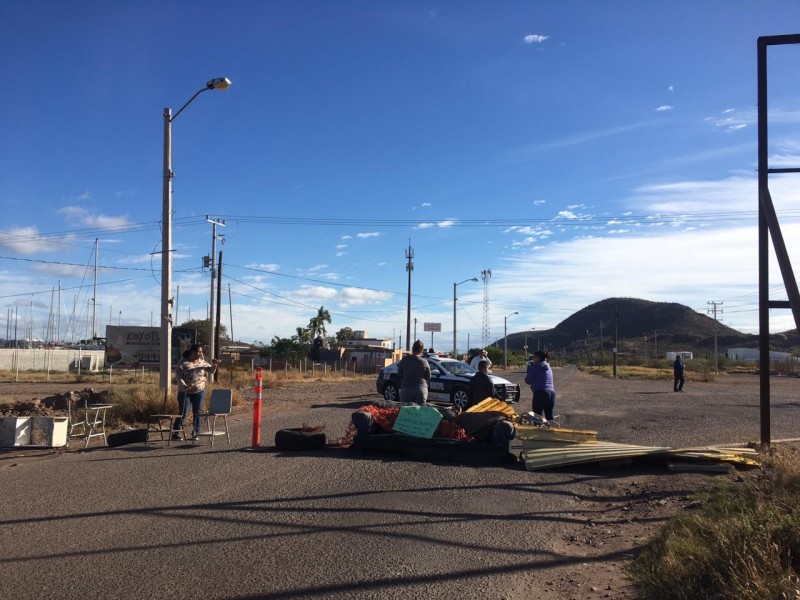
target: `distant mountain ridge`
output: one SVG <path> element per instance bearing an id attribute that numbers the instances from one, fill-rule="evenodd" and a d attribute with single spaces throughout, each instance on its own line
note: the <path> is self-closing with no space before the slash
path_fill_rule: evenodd
<path id="1" fill-rule="evenodd" d="M 670 351 L 708 352 L 713 350 L 715 329 L 717 336 L 717 347 L 721 354 L 729 347 L 757 347 L 758 335 L 745 334 L 679 303 L 656 302 L 632 298 L 608 298 L 585 307 L 564 320 L 552 329 L 527 332 L 528 352 L 534 352 L 539 347 L 569 352 L 581 352 L 588 348 L 599 351 L 601 344 L 606 351 L 613 350 L 616 325 L 620 353 L 643 353 L 646 345 L 648 356 L 663 356 Z M 770 335 L 771 347 L 776 350 L 788 351 L 797 350 L 800 344 L 796 331 Z M 522 351 L 525 343 L 525 331 L 508 334 L 508 346 L 510 350 Z M 497 342 L 502 346 L 502 338 Z"/>

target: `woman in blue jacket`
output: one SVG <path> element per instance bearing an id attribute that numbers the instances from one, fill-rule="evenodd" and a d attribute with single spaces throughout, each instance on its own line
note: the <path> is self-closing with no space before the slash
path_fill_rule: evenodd
<path id="1" fill-rule="evenodd" d="M 525 376 L 525 383 L 528 384 L 533 392 L 532 407 L 533 412 L 537 414 L 543 414 L 548 421 L 553 420 L 556 395 L 554 386 L 552 369 L 547 361 L 549 355 L 546 351 L 537 350 L 534 354 L 534 359 Z"/>

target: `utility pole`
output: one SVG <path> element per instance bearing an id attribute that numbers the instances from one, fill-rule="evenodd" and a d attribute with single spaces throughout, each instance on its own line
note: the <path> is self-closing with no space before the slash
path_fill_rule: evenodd
<path id="1" fill-rule="evenodd" d="M 614 336 L 613 359 L 613 378 L 617 379 L 618 350 L 618 334 L 619 312 L 615 306 L 615 315 Z"/>
<path id="2" fill-rule="evenodd" d="M 604 358 L 604 351 L 603 332 L 603 328 L 604 326 L 601 318 L 599 323 L 600 331 L 600 338 L 601 360 L 601 365 L 604 370 L 605 365 Z"/>
<path id="3" fill-rule="evenodd" d="M 715 321 L 714 336 L 714 348 L 715 368 L 715 372 L 718 373 L 718 353 L 717 344 L 718 324 L 718 320 L 717 315 L 722 313 L 723 311 L 721 307 L 724 302 L 709 301 L 708 304 L 712 307 L 708 309 L 708 312 L 712 314 Z"/>
<path id="4" fill-rule="evenodd" d="M 657 330 L 658 329 L 654 330 L 654 360 L 658 360 L 657 340 Z"/>
<path id="5" fill-rule="evenodd" d="M 410 340 L 411 328 L 411 290 L 412 272 L 414 268 L 413 262 L 414 252 L 411 246 L 411 242 L 409 238 L 409 245 L 405 254 L 407 261 L 406 266 L 406 270 L 408 274 L 407 308 L 406 342 L 406 351 L 409 352 L 411 348 Z M 415 340 L 416 338 L 416 330 L 415 332 Z"/>
<path id="6" fill-rule="evenodd" d="M 223 252 L 220 250 L 218 257 L 219 257 L 218 264 L 217 291 L 216 320 L 214 331 L 214 342 L 215 354 L 212 354 L 212 359 L 221 357 L 220 342 L 221 316 L 221 292 L 222 264 Z M 211 373 L 211 381 L 218 381 L 218 372 Z"/>
<path id="7" fill-rule="evenodd" d="M 98 238 L 95 239 L 94 265 L 93 296 L 92 300 L 93 304 L 92 325 L 92 342 L 97 338 L 96 319 L 96 312 L 97 282 L 98 255 L 99 245 Z"/>
<path id="8" fill-rule="evenodd" d="M 217 237 L 217 226 L 225 227 L 225 221 L 211 219 L 206 214 L 206 221 L 212 224 L 212 246 L 209 264 L 211 277 L 210 303 L 209 308 L 209 355 L 212 359 L 216 358 L 215 335 L 215 295 L 216 291 L 215 282 L 216 273 L 215 266 L 216 244 Z M 219 238 L 224 242 L 224 235 Z"/>

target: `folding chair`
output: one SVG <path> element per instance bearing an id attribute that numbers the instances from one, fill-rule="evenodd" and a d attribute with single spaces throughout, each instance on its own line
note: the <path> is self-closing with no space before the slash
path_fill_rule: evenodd
<path id="1" fill-rule="evenodd" d="M 102 437 L 105 445 L 107 445 L 107 438 L 105 428 L 106 411 L 114 406 L 111 404 L 89 404 L 88 398 L 83 401 L 83 418 L 80 420 L 74 420 L 72 414 L 71 403 L 68 401 L 68 420 L 69 426 L 67 440 L 77 438 L 85 440 L 85 449 L 87 448 L 91 439 L 95 437 Z"/>
<path id="2" fill-rule="evenodd" d="M 162 408 L 162 413 L 149 415 L 145 437 L 145 443 L 150 442 L 150 433 L 158 433 L 161 441 L 164 441 L 165 434 L 169 446 L 173 434 L 177 433 L 178 437 L 180 437 L 182 441 L 186 441 L 185 419 L 182 419 L 180 429 L 173 429 L 173 424 L 175 420 L 182 417 L 182 415 L 166 413 L 167 398 L 166 391 Z"/>
<path id="3" fill-rule="evenodd" d="M 198 431 L 198 437 L 209 437 L 212 447 L 214 442 L 214 437 L 218 435 L 225 435 L 230 445 L 230 440 L 228 428 L 228 417 L 232 409 L 232 390 L 228 389 L 216 389 L 211 392 L 208 410 L 200 414 L 201 422 L 201 430 L 203 420 L 205 420 L 205 431 Z M 224 431 L 217 431 L 216 426 L 217 418 L 221 418 L 224 423 Z"/>

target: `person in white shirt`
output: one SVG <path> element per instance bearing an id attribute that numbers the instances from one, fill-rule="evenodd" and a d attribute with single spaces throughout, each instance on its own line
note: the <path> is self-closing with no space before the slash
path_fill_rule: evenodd
<path id="1" fill-rule="evenodd" d="M 483 348 L 480 353 L 474 357 L 470 362 L 470 366 L 477 371 L 478 370 L 478 366 L 481 361 L 485 361 L 488 363 L 487 368 L 490 369 L 493 362 L 489 359 L 487 351 Z"/>

